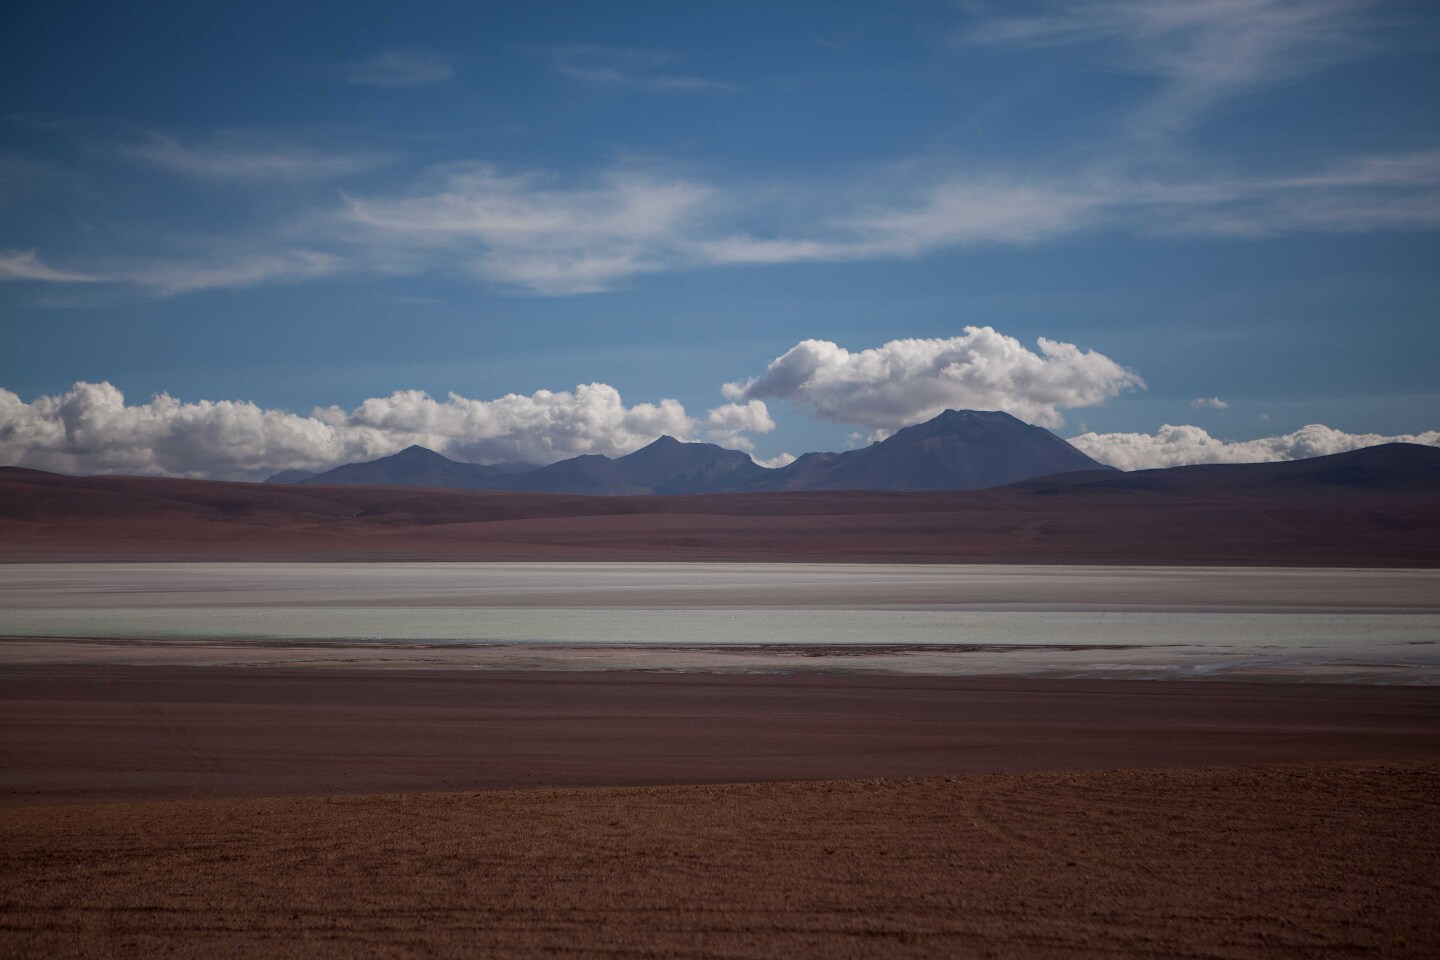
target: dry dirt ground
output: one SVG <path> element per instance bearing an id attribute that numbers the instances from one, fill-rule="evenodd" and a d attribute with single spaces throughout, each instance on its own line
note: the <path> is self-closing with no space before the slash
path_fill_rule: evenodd
<path id="1" fill-rule="evenodd" d="M 1440 951 L 1440 762 L 1411 761 L 696 786 L 189 800 L 11 808 L 0 811 L 0 955 L 8 957 L 725 957 L 1435 957 Z"/>

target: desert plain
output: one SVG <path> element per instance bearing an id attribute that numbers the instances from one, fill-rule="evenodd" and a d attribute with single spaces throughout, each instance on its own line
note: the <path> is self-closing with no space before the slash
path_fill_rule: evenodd
<path id="1" fill-rule="evenodd" d="M 1440 717 L 1439 572 L 1418 568 L 645 563 L 9 563 L 0 571 L 0 956 L 1221 957 L 1430 955 L 1440 943 Z"/>
<path id="2" fill-rule="evenodd" d="M 977 492 L 603 498 L 357 487 L 296 487 L 0 472 L 0 955 L 236 957 L 1273 957 L 1433 956 L 1440 952 L 1440 530 L 1425 451 L 1381 448 L 1364 455 L 1279 465 L 1053 479 Z"/>

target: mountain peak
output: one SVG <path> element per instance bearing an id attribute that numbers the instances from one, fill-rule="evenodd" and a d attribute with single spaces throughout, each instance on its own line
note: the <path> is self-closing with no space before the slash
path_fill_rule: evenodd
<path id="1" fill-rule="evenodd" d="M 946 410 L 929 420 L 900 429 L 888 438 L 865 448 L 821 458 L 803 458 L 782 469 L 774 481 L 764 481 L 767 489 L 956 490 L 995 486 L 1048 475 L 1108 469 L 1042 427 L 1032 426 L 1004 411 Z"/>
<path id="2" fill-rule="evenodd" d="M 968 409 L 946 409 L 933 418 L 914 425 L 918 426 L 927 424 L 940 425 L 946 425 L 964 423 L 1003 423 L 1008 422 L 1025 423 L 1006 411 L 984 411 Z"/>
<path id="3" fill-rule="evenodd" d="M 396 453 L 367 462 L 346 464 L 320 474 L 295 481 L 308 484 L 377 484 L 474 489 L 492 488 L 499 473 L 483 465 L 456 461 L 421 445 L 412 445 Z"/>
<path id="4" fill-rule="evenodd" d="M 688 442 L 663 434 L 636 451 L 614 459 L 601 454 L 582 455 L 531 470 L 512 471 L 456 461 L 418 444 L 369 463 L 345 465 L 315 477 L 296 480 L 302 483 L 360 483 L 600 494 L 676 494 L 743 490 L 790 489 L 954 490 L 998 485 L 1048 475 L 1107 469 L 1047 430 L 1027 424 L 1006 412 L 947 409 L 928 421 L 903 428 L 885 440 L 847 453 L 809 454 L 776 471 L 759 466 L 749 454 L 704 442 Z"/>

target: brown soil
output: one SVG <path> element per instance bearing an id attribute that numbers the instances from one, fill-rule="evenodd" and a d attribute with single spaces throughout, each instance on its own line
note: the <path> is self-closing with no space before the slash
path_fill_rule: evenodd
<path id="1" fill-rule="evenodd" d="M 0 954 L 10 957 L 693 957 L 697 958 L 1004 957 L 1434 957 L 1440 950 L 1440 763 L 1415 762 L 975 776 L 970 778 L 127 803 L 6 809 L 0 817 Z"/>
<path id="2" fill-rule="evenodd" d="M 11 665 L 0 668 L 0 804 L 291 793 L 394 792 L 949 775 L 985 772 L 1440 757 L 1440 689 L 1422 687 L 1104 680 L 1046 680 L 872 675 L 744 675 L 577 672 L 541 673 Z"/>
<path id="3" fill-rule="evenodd" d="M 482 560 L 629 559 L 1342 565 L 1353 566 L 1440 566 L 1440 498 L 1423 484 L 1370 488 L 1321 484 L 1243 487 L 1203 470 L 1183 477 L 1121 489 L 1046 481 L 989 490 L 931 493 L 823 492 L 680 496 L 605 497 L 347 486 L 290 486 L 124 477 L 74 478 L 0 467 L 0 560 Z"/>

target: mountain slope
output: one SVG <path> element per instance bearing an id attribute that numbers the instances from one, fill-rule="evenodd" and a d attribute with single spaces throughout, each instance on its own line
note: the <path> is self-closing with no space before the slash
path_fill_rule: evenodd
<path id="1" fill-rule="evenodd" d="M 295 482 L 312 485 L 345 484 L 413 486 L 461 489 L 492 489 L 507 477 L 504 471 L 478 464 L 454 461 L 426 448 L 415 445 L 390 456 L 367 462 L 347 464 Z M 270 482 L 282 482 L 277 474 Z"/>
<path id="2" fill-rule="evenodd" d="M 1263 493 L 1311 495 L 1324 492 L 1342 494 L 1349 492 L 1399 493 L 1440 493 L 1440 448 L 1404 443 L 1389 443 L 1342 453 L 1298 460 L 1261 463 L 1195 465 L 1129 472 L 1083 473 L 1043 478 L 1017 486 L 1039 493 L 1147 492 L 1171 494 Z"/>
<path id="3" fill-rule="evenodd" d="M 454 461 L 419 446 L 368 463 L 350 464 L 313 476 L 294 479 L 283 473 L 269 479 L 272 483 L 343 484 L 376 484 L 599 495 L 690 494 L 739 491 L 870 490 L 961 490 L 996 486 L 1043 476 L 1086 470 L 1111 471 L 1047 431 L 999 412 L 947 411 L 927 422 L 902 429 L 886 440 L 854 452 L 806 454 L 779 471 L 758 465 L 748 454 L 707 443 L 685 443 L 665 435 L 632 454 L 613 459 L 592 453 L 531 469 L 509 465 L 491 467 Z"/>
<path id="4" fill-rule="evenodd" d="M 772 472 L 756 464 L 748 454 L 705 443 L 685 443 L 668 436 L 663 436 L 641 449 L 613 460 L 599 455 L 586 455 L 561 461 L 509 480 L 504 488 L 524 491 L 604 495 L 711 493 L 739 489 Z"/>
<path id="5" fill-rule="evenodd" d="M 757 464 L 748 454 L 707 443 L 683 443 L 668 436 L 663 436 L 646 447 L 616 460 L 616 464 L 626 476 L 659 494 L 674 494 L 727 491 L 742 488 L 770 474 L 770 470 Z"/>
<path id="6" fill-rule="evenodd" d="M 962 490 L 998 486 L 1044 476 L 1081 471 L 1112 471 L 1050 432 L 1002 412 L 959 411 L 949 410 L 926 422 L 897 431 L 892 437 L 863 449 L 836 454 L 809 454 L 749 488 L 755 490 Z"/>
<path id="7" fill-rule="evenodd" d="M 1308 461 L 1178 468 L 1133 474 L 1090 471 L 983 490 L 930 492 L 837 491 L 604 497 L 339 485 L 237 483 L 136 477 L 69 477 L 18 468 L 0 468 L 0 560 L 723 560 L 1343 565 L 1440 568 L 1440 448 L 1388 445 Z"/>

